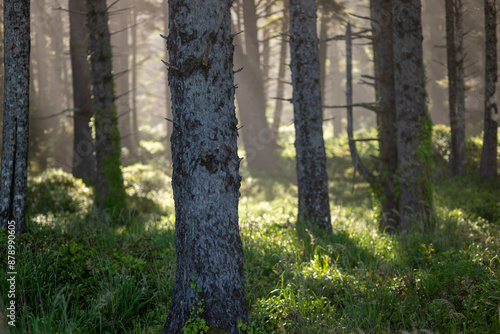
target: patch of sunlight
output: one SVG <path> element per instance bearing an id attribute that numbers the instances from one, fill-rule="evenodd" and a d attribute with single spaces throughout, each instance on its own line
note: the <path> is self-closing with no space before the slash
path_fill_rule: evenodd
<path id="1" fill-rule="evenodd" d="M 154 141 L 147 141 L 141 140 L 140 142 L 140 146 L 144 148 L 151 154 L 156 154 L 156 153 L 164 151 L 164 146 L 162 142 Z"/>

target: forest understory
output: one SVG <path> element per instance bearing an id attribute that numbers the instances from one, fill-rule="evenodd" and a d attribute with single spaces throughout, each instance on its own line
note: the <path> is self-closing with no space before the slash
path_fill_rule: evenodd
<path id="1" fill-rule="evenodd" d="M 449 128 L 436 126 L 433 140 L 435 216 L 432 222 L 433 233 L 423 233 L 423 226 L 403 235 L 391 236 L 378 231 L 376 201 L 371 198 L 368 185 L 353 169 L 346 136 L 325 138 L 333 231 L 331 235 L 305 224 L 297 224 L 297 192 L 292 127 L 282 127 L 279 155 L 273 170 L 250 173 L 243 162 L 239 206 L 240 230 L 244 251 L 244 278 L 250 322 L 239 325 L 249 333 L 500 333 L 500 179 L 481 181 L 474 173 L 448 178 L 446 167 L 449 150 Z M 16 327 L 9 327 L 11 333 L 159 333 L 164 325 L 173 291 L 176 264 L 174 221 L 174 204 L 167 160 L 151 153 L 146 164 L 137 164 L 122 168 L 128 197 L 129 211 L 122 214 L 121 225 L 112 225 L 99 218 L 93 209 L 91 188 L 69 174 L 52 169 L 29 179 L 27 232 L 17 239 L 17 275 L 18 309 Z M 467 140 L 467 166 L 469 171 L 477 170 L 481 151 L 481 137 L 473 137 Z M 203 304 L 192 312 L 191 325 L 184 328 L 184 333 L 203 333 Z M 358 145 L 362 159 L 369 165 L 378 148 L 368 141 Z M 0 295 L 4 301 L 9 288 L 5 270 L 0 270 Z M 1 248 L 2 265 L 6 265 L 6 250 Z M 143 142 L 143 152 L 153 149 Z M 2 233 L 0 242 L 6 242 L 7 235 Z M 1 310 L 5 315 L 7 305 L 2 303 Z M 9 333 L 3 324 L 0 333 Z"/>

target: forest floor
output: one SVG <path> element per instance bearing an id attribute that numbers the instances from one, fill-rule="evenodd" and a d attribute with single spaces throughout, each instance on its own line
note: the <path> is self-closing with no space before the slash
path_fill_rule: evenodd
<path id="1" fill-rule="evenodd" d="M 253 333 L 500 333 L 500 180 L 483 182 L 476 177 L 479 139 L 468 141 L 468 175 L 449 179 L 446 175 L 446 132 L 439 128 L 435 140 L 435 206 L 434 233 L 425 234 L 417 225 L 414 231 L 402 236 L 389 236 L 377 231 L 376 210 L 367 185 L 359 176 L 354 177 L 346 137 L 328 139 L 326 145 L 329 171 L 333 235 L 327 235 L 310 227 L 296 224 L 297 192 L 292 136 L 285 132 L 277 164 L 272 171 L 251 174 L 243 165 L 240 207 L 240 225 L 245 257 L 245 284 L 250 315 L 248 329 Z M 62 171 L 50 170 L 30 179 L 28 232 L 17 240 L 16 327 L 0 328 L 0 332 L 25 333 L 159 333 L 166 319 L 175 276 L 175 242 L 173 200 L 169 176 L 162 161 L 152 161 L 147 165 L 133 165 L 123 169 L 132 212 L 124 216 L 125 224 L 116 227 L 96 218 L 91 209 L 92 190 Z M 8 288 L 6 270 L 0 270 L 0 310 L 5 314 Z M 374 163 L 375 147 L 366 141 L 358 148 L 369 165 Z M 5 267 L 6 251 L 2 248 L 0 254 Z M 0 243 L 6 242 L 6 235 L 0 234 Z"/>

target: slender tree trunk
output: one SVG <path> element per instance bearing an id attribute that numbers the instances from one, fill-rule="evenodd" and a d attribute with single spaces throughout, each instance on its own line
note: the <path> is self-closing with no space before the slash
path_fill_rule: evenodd
<path id="1" fill-rule="evenodd" d="M 167 133 L 166 152 L 167 157 L 170 161 L 172 159 L 171 146 L 171 136 L 173 132 L 172 113 L 171 95 L 168 83 L 168 73 L 169 72 L 165 71 L 165 94 L 167 123 L 166 124 Z M 165 36 L 169 36 L 169 13 L 168 0 L 163 0 L 163 11 L 164 9 L 163 15 Z M 165 48 L 165 61 L 168 62 L 169 60 L 169 55 L 168 50 L 169 49 Z"/>
<path id="2" fill-rule="evenodd" d="M 328 77 L 331 81 L 333 93 L 329 97 L 333 104 L 340 104 L 344 99 L 342 91 L 341 81 L 339 79 L 343 74 L 339 67 L 339 59 L 341 58 L 337 42 L 332 42 L 334 43 L 330 43 L 331 47 L 330 55 L 330 74 Z M 333 117 L 332 125 L 334 137 L 338 137 L 342 132 L 343 128 L 342 123 L 343 114 L 337 111 L 333 108 L 329 117 Z M 336 26 L 334 25 L 333 33 L 338 32 Z M 325 100 L 323 103 L 327 104 Z"/>
<path id="3" fill-rule="evenodd" d="M 53 99 L 52 103 L 53 105 L 52 109 L 56 112 L 60 112 L 64 109 L 62 100 L 64 96 L 62 88 L 62 83 L 63 61 L 64 54 L 63 37 L 64 33 L 61 10 L 57 9 L 56 2 L 52 1 L 48 8 L 52 23 L 50 31 L 52 32 L 51 41 L 51 48 L 54 53 L 54 57 L 51 65 L 51 69 L 50 78 L 51 76 L 50 85 L 51 95 Z"/>
<path id="4" fill-rule="evenodd" d="M 138 121 L 137 98 L 137 9 L 135 6 L 131 11 L 132 33 L 131 37 L 132 41 L 132 85 L 131 89 L 132 93 L 132 111 L 132 144 L 134 151 L 137 155 L 140 146 L 139 129 Z"/>
<path id="5" fill-rule="evenodd" d="M 323 11 L 322 13 L 320 22 L 319 49 L 320 75 L 321 97 L 323 102 L 327 100 L 325 95 L 326 91 L 326 85 L 327 69 L 326 65 L 328 46 L 328 42 L 326 41 L 327 37 L 328 27 L 328 22 L 329 18 Z M 324 111 L 323 112 L 323 116 L 325 116 Z"/>
<path id="6" fill-rule="evenodd" d="M 246 54 L 241 50 L 240 36 L 236 37 L 236 47 L 234 55 L 236 68 L 245 68 L 236 78 L 236 85 L 241 88 L 236 92 L 238 103 L 240 120 L 243 126 L 241 132 L 246 153 L 246 157 L 248 165 L 251 169 L 260 170 L 264 170 L 270 167 L 274 162 L 274 156 L 275 146 L 273 145 L 273 135 L 266 120 L 266 101 L 263 78 L 260 63 L 260 56 L 258 46 L 256 12 L 254 0 L 243 0 L 243 6 L 245 37 Z"/>
<path id="7" fill-rule="evenodd" d="M 399 224 L 399 200 L 396 193 L 396 176 L 398 164 L 398 154 L 395 99 L 394 72 L 393 32 L 392 19 L 392 0 L 371 0 L 374 57 L 375 61 L 375 72 L 377 92 L 380 112 L 378 113 L 380 146 L 380 157 L 382 164 L 379 175 L 380 175 L 377 196 L 381 206 L 381 215 L 379 223 L 380 230 L 390 233 L 396 232 Z"/>
<path id="8" fill-rule="evenodd" d="M 296 156 L 298 183 L 299 209 L 299 220 L 303 219 L 307 220 L 328 232 L 332 231 L 330 214 L 328 184 L 326 169 L 326 157 L 323 137 L 322 122 L 320 75 L 320 69 L 318 51 L 318 40 L 316 26 L 316 5 L 315 0 L 290 0 L 289 6 L 290 14 L 290 36 L 291 66 L 292 74 Z"/>
<path id="9" fill-rule="evenodd" d="M 94 155 L 95 152 L 94 141 L 92 137 L 92 130 L 89 123 L 93 114 L 93 104 L 90 91 L 91 79 L 90 67 L 87 61 L 88 49 L 88 29 L 86 23 L 86 6 L 85 1 L 79 0 L 69 0 L 70 40 L 70 49 L 72 69 L 73 83 L 74 117 L 74 133 L 73 174 L 76 178 L 95 180 L 96 174 L 95 169 L 96 163 Z"/>
<path id="10" fill-rule="evenodd" d="M 205 322 L 209 333 L 241 333 L 236 324 L 240 320 L 246 323 L 248 319 L 243 278 L 243 255 L 238 224 L 238 202 L 240 182 L 237 148 L 237 121 L 234 110 L 233 59 L 230 12 L 232 0 L 169 0 L 170 32 L 167 43 L 170 55 L 169 82 L 171 87 L 174 128 L 172 136 L 173 175 L 172 180 L 176 214 L 176 246 L 177 266 L 174 293 L 168 317 L 162 333 L 184 333 L 183 327 L 191 324 L 197 318 Z"/>
<path id="11" fill-rule="evenodd" d="M 270 44 L 271 39 L 271 29 L 269 26 L 265 26 L 263 33 L 263 40 L 262 45 L 263 43 L 262 54 L 262 75 L 264 83 L 264 93 L 265 99 L 267 102 L 268 98 L 269 80 L 270 62 L 271 50 Z M 272 4 L 266 4 L 265 15 L 266 19 L 270 17 L 272 13 Z"/>
<path id="12" fill-rule="evenodd" d="M 111 22 L 115 32 L 111 37 L 113 52 L 113 62 L 115 89 L 116 98 L 115 103 L 117 110 L 118 121 L 122 140 L 122 146 L 127 148 L 131 157 L 135 157 L 135 153 L 132 141 L 130 96 L 129 65 L 129 47 L 128 40 L 129 32 L 129 3 L 125 0 L 119 0 L 116 6 L 117 13 L 114 14 Z"/>
<path id="13" fill-rule="evenodd" d="M 497 61 L 497 51 L 496 14 L 497 12 L 495 0 L 484 0 L 485 12 L 486 59 L 485 80 L 485 113 L 484 128 L 483 147 L 480 166 L 480 176 L 483 178 L 492 178 L 498 176 L 497 148 L 498 144 L 498 117 L 499 115 L 498 106 L 495 99 L 496 85 L 498 77 L 497 72 L 498 68 Z"/>
<path id="14" fill-rule="evenodd" d="M 360 175 L 368 182 L 373 185 L 375 181 L 374 177 L 363 164 L 358 154 L 353 134 L 353 91 L 352 68 L 352 42 L 351 25 L 349 21 L 346 31 L 346 94 L 347 116 L 347 131 L 349 143 L 350 154 L 354 165 L 355 171 L 359 171 Z"/>
<path id="15" fill-rule="evenodd" d="M 288 15 L 288 1 L 284 1 L 284 9 L 283 14 L 281 31 L 282 35 L 282 39 L 280 47 L 280 59 L 278 73 L 277 96 L 274 115 L 273 117 L 272 130 L 273 135 L 275 144 L 277 144 L 279 137 L 279 127 L 280 127 L 283 108 L 284 86 L 285 82 L 286 58 L 287 54 L 288 36 L 287 38 L 289 24 Z"/>
<path id="16" fill-rule="evenodd" d="M 399 173 L 401 230 L 406 231 L 411 229 L 414 223 L 424 223 L 432 215 L 432 179 L 431 174 L 432 146 L 431 140 L 432 134 L 432 123 L 426 109 L 426 99 L 424 75 L 422 44 L 421 7 L 421 0 L 411 0 L 407 1 L 393 1 L 394 54 L 395 70 L 394 76 L 396 97 L 395 101 L 397 120 L 398 153 Z"/>
<path id="17" fill-rule="evenodd" d="M 29 92 L 30 72 L 29 68 L 30 60 L 30 0 L 4 0 L 4 64 L 5 70 L 3 136 L 1 168 L 0 199 L 1 210 L 0 215 L 0 229 L 10 230 L 14 227 L 15 234 L 19 235 L 25 231 L 25 210 L 28 162 L 27 163 L 28 149 Z"/>
<path id="18" fill-rule="evenodd" d="M 447 56 L 449 100 L 449 106 L 451 133 L 451 151 L 449 163 L 449 168 L 451 175 L 460 175 L 465 173 L 465 98 L 463 60 L 463 55 L 462 12 L 462 5 L 461 0 L 446 0 L 445 4 L 446 10 L 446 26 Z"/>
<path id="19" fill-rule="evenodd" d="M 116 110 L 114 103 L 112 67 L 112 59 L 108 21 L 108 12 L 105 0 L 87 0 L 87 15 L 90 37 L 91 71 L 95 117 L 95 126 L 96 138 L 95 142 L 97 167 L 95 192 L 96 196 L 95 201 L 99 214 L 103 214 L 104 210 L 110 210 L 114 220 L 118 219 L 122 210 L 126 209 L 125 194 L 121 169 L 120 155 L 121 151 L 120 140 Z"/>

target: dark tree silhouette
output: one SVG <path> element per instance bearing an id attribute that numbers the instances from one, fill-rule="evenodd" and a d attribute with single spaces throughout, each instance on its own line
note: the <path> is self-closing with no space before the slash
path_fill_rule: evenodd
<path id="1" fill-rule="evenodd" d="M 91 74 L 93 87 L 95 120 L 97 173 L 95 190 L 96 194 L 96 205 L 100 215 L 105 210 L 110 210 L 113 218 L 117 218 L 126 207 L 123 177 L 120 167 L 120 155 L 121 151 L 116 109 L 114 102 L 112 67 L 112 57 L 108 24 L 108 12 L 105 0 L 87 0 L 87 16 L 90 36 Z"/>
<path id="2" fill-rule="evenodd" d="M 167 43 L 170 57 L 169 78 L 172 100 L 173 121 L 172 148 L 173 167 L 172 184 L 174 193 L 176 220 L 175 225 L 177 266 L 173 297 L 163 333 L 184 333 L 183 328 L 194 321 L 205 322 L 209 333 L 239 333 L 237 321 L 247 322 L 247 309 L 243 278 L 243 253 L 238 224 L 238 204 L 240 181 L 237 148 L 237 122 L 234 105 L 233 51 L 230 14 L 231 0 L 169 0 L 169 35 Z M 197 313 L 202 308 L 203 312 Z"/>
<path id="3" fill-rule="evenodd" d="M 498 124 L 498 117 L 499 115 L 498 106 L 495 99 L 496 85 L 498 79 L 497 50 L 497 43 L 496 22 L 497 12 L 495 0 L 485 0 L 484 4 L 485 20 L 486 50 L 485 89 L 485 107 L 483 147 L 480 166 L 480 176 L 483 178 L 490 178 L 498 176 L 497 167 Z"/>
<path id="4" fill-rule="evenodd" d="M 92 137 L 92 130 L 89 123 L 93 114 L 93 104 L 90 90 L 91 80 L 90 67 L 87 61 L 88 51 L 88 29 L 86 23 L 86 5 L 85 1 L 79 0 L 69 0 L 70 40 L 70 49 L 72 70 L 73 84 L 74 116 L 74 132 L 73 175 L 78 178 L 94 180 L 96 175 L 95 168 L 96 164 L 94 154 L 95 150 L 94 141 Z"/>
<path id="5" fill-rule="evenodd" d="M 4 0 L 4 67 L 5 71 L 4 84 L 4 100 L 3 135 L 1 169 L 0 198 L 0 228 L 5 230 L 12 225 L 12 220 L 15 227 L 15 234 L 19 235 L 25 231 L 25 212 L 27 177 L 28 136 L 30 64 L 30 0 Z"/>
<path id="6" fill-rule="evenodd" d="M 399 199 L 396 193 L 396 185 L 395 180 L 398 163 L 398 156 L 395 101 L 394 72 L 393 32 L 392 19 L 392 0 L 371 0 L 371 7 L 373 44 L 375 64 L 375 75 L 378 99 L 378 113 L 380 156 L 381 165 L 376 192 L 381 208 L 381 215 L 379 225 L 380 230 L 384 230 L 390 233 L 397 231 L 399 223 L 398 213 L 399 209 Z"/>
<path id="7" fill-rule="evenodd" d="M 447 59 L 448 77 L 450 125 L 451 129 L 451 150 L 449 164 L 449 168 L 451 175 L 460 175 L 465 173 L 465 97 L 464 74 L 463 36 L 462 29 L 462 0 L 445 0 L 446 14 L 446 29 Z"/>
<path id="8" fill-rule="evenodd" d="M 290 38 L 291 64 L 293 87 L 293 94 L 296 159 L 298 182 L 299 212 L 299 220 L 305 219 L 328 232 L 332 232 L 330 213 L 327 175 L 326 170 L 326 157 L 323 137 L 322 122 L 322 111 L 320 81 L 320 68 L 318 50 L 318 40 L 316 26 L 316 5 L 315 0 L 290 0 L 289 8 L 290 14 Z"/>

